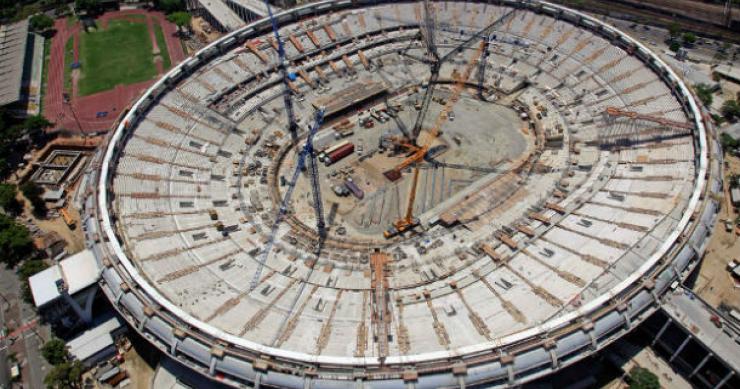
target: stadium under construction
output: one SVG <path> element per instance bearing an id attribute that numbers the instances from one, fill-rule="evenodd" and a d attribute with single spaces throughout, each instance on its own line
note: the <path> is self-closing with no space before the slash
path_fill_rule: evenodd
<path id="1" fill-rule="evenodd" d="M 612 27 L 577 11 L 538 1 L 320 1 L 277 13 L 226 35 L 171 70 L 140 97 L 110 136 L 109 145 L 98 155 L 97 190 L 88 192 L 83 229 L 103 269 L 101 286 L 124 318 L 156 347 L 197 372 L 228 385 L 306 388 L 423 388 L 518 385 L 549 374 L 595 353 L 632 329 L 657 309 L 662 295 L 698 262 L 717 215 L 721 157 L 711 124 L 679 77 L 646 47 Z"/>

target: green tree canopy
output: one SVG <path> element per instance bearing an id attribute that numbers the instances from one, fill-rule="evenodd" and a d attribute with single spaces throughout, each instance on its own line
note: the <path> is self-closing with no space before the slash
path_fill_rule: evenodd
<path id="1" fill-rule="evenodd" d="M 691 32 L 687 32 L 682 35 L 682 39 L 684 43 L 684 44 L 689 45 L 695 44 L 697 40 L 697 36 L 693 33 Z"/>
<path id="2" fill-rule="evenodd" d="M 154 4 L 156 8 L 168 14 L 173 13 L 179 11 L 183 11 L 186 9 L 184 0 L 155 0 Z"/>
<path id="3" fill-rule="evenodd" d="M 185 26 L 189 26 L 191 19 L 191 15 L 186 12 L 178 11 L 167 15 L 167 20 L 176 25 L 181 29 Z"/>
<path id="4" fill-rule="evenodd" d="M 695 85 L 695 90 L 698 97 L 704 105 L 708 107 L 712 105 L 713 99 L 713 95 L 710 86 L 706 84 L 701 83 Z"/>
<path id="5" fill-rule="evenodd" d="M 39 32 L 47 31 L 53 27 L 54 21 L 53 19 L 45 14 L 37 14 L 32 16 L 31 16 L 29 20 L 29 24 L 32 30 Z"/>
<path id="6" fill-rule="evenodd" d="M 681 48 L 681 44 L 677 42 L 673 41 L 675 42 L 671 42 L 670 46 L 669 44 L 669 49 L 674 52 L 679 52 L 677 51 Z"/>
<path id="7" fill-rule="evenodd" d="M 721 112 L 723 116 L 729 120 L 734 120 L 740 117 L 740 104 L 735 100 L 728 100 L 723 103 L 721 108 Z"/>
<path id="8" fill-rule="evenodd" d="M 85 11 L 89 14 L 94 14 L 98 12 L 100 8 L 99 0 L 75 0 L 75 8 L 79 11 Z"/>
<path id="9" fill-rule="evenodd" d="M 33 253 L 33 243 L 29 231 L 23 226 L 17 223 L 13 219 L 6 215 L 0 213 L 0 254 L 0 259 L 10 267 L 14 266 L 19 262 L 29 256 Z"/>
<path id="10" fill-rule="evenodd" d="M 668 27 L 668 31 L 670 36 L 672 40 L 676 39 L 680 34 L 681 32 L 681 28 L 679 24 L 674 22 L 675 23 L 671 23 Z"/>
<path id="11" fill-rule="evenodd" d="M 6 212 L 14 216 L 20 214 L 22 210 L 22 204 L 18 201 L 17 196 L 17 189 L 15 185 L 2 183 L 0 186 L 0 207 Z"/>
<path id="12" fill-rule="evenodd" d="M 44 380 L 44 382 L 49 389 L 75 389 L 83 387 L 81 377 L 85 367 L 79 361 L 75 360 L 73 361 L 66 361 L 56 365 L 50 370 Z"/>
<path id="13" fill-rule="evenodd" d="M 659 378 L 653 373 L 649 370 L 641 367 L 635 367 L 630 370 L 630 389 L 660 389 L 661 387 L 659 382 Z"/>
<path id="14" fill-rule="evenodd" d="M 33 210 L 34 216 L 41 217 L 45 217 L 48 210 L 44 201 L 41 197 L 44 191 L 40 186 L 31 181 L 28 181 L 21 185 L 20 189 L 24 196 L 28 199 L 32 206 Z"/>
<path id="15" fill-rule="evenodd" d="M 720 136 L 720 142 L 723 149 L 725 151 L 731 150 L 740 147 L 740 140 L 734 138 L 730 135 L 726 133 L 722 133 Z"/>
<path id="16" fill-rule="evenodd" d="M 43 346 L 41 351 L 43 356 L 50 364 L 54 365 L 58 365 L 68 361 L 69 357 L 65 342 L 60 339 L 55 337 L 46 342 Z"/>
<path id="17" fill-rule="evenodd" d="M 42 259 L 29 259 L 24 261 L 18 270 L 18 274 L 21 281 L 21 289 L 24 300 L 30 304 L 34 304 L 32 293 L 27 279 L 49 267 Z"/>

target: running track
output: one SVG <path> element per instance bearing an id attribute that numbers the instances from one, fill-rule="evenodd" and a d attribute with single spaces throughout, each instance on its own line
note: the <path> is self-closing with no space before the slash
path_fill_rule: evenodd
<path id="1" fill-rule="evenodd" d="M 146 88 L 156 80 L 150 80 L 130 85 L 120 85 L 111 90 L 84 97 L 73 96 L 71 103 L 79 121 L 78 125 L 68 104 L 64 104 L 64 69 L 71 64 L 64 64 L 64 50 L 65 44 L 70 37 L 75 37 L 75 49 L 74 58 L 78 60 L 79 54 L 78 49 L 80 28 L 78 23 L 68 28 L 66 19 L 56 19 L 55 24 L 56 34 L 52 39 L 46 93 L 44 97 L 43 115 L 49 120 L 56 123 L 52 131 L 66 130 L 72 132 L 81 131 L 87 133 L 108 131 L 124 108 Z M 142 10 L 125 10 L 107 13 L 97 19 L 98 26 L 105 26 L 109 20 L 135 14 L 147 15 L 153 47 L 157 47 L 153 29 L 153 22 L 158 22 L 162 27 L 168 52 L 173 66 L 185 59 L 185 54 L 176 35 L 177 27 L 173 24 L 166 21 L 164 14 L 157 12 L 149 12 Z M 97 118 L 96 113 L 105 111 L 109 112 L 105 118 Z"/>

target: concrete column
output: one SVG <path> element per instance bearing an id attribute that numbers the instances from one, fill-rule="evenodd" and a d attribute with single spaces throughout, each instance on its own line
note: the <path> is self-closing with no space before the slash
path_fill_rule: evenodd
<path id="1" fill-rule="evenodd" d="M 733 370 L 729 370 L 729 371 L 726 375 L 713 389 L 717 389 L 722 387 L 734 374 L 734 372 Z"/>
<path id="2" fill-rule="evenodd" d="M 689 376 L 689 378 L 693 377 L 706 363 L 710 358 L 713 354 L 708 352 L 707 354 L 696 367 L 692 371 Z"/>
<path id="3" fill-rule="evenodd" d="M 651 341 L 651 346 L 654 346 L 666 330 L 671 323 L 672 321 L 669 316 L 669 318 L 667 318 L 666 322 L 656 335 L 652 342 Z"/>
<path id="4" fill-rule="evenodd" d="M 671 356 L 668 361 L 672 363 L 672 362 L 685 347 L 691 339 L 691 335 L 688 335 L 686 338 L 679 346 Z"/>
<path id="5" fill-rule="evenodd" d="M 257 372 L 255 375 L 254 385 L 254 389 L 260 389 L 261 385 L 261 381 L 262 373 Z"/>

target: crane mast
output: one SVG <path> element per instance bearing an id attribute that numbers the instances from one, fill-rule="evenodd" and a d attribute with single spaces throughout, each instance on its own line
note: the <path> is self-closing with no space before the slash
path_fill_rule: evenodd
<path id="1" fill-rule="evenodd" d="M 384 173 L 387 178 L 394 181 L 400 178 L 402 170 L 411 165 L 415 165 L 406 213 L 403 218 L 396 220 L 389 229 L 384 232 L 385 238 L 391 238 L 412 228 L 419 224 L 419 220 L 413 216 L 413 211 L 419 174 L 419 168 L 418 164 L 425 156 L 439 132 L 441 126 L 446 119 L 447 114 L 458 99 L 477 61 L 482 61 L 482 56 L 488 45 L 487 37 L 494 29 L 514 16 L 516 9 L 508 12 L 469 38 L 460 45 L 433 63 L 431 76 L 422 107 L 413 130 L 414 141 L 416 148 L 413 154 L 403 161 L 396 167 Z M 485 38 L 480 44 L 475 56 L 469 63 L 462 75 L 457 78 L 452 95 L 435 122 L 434 126 L 429 130 L 426 142 L 419 142 L 421 127 L 430 104 L 434 86 L 438 78 L 440 65 L 450 59 L 454 54 L 459 52 L 480 38 Z"/>
<path id="2" fill-rule="evenodd" d="M 304 170 L 306 157 L 312 160 L 311 165 L 316 166 L 315 157 L 313 147 L 313 138 L 318 129 L 323 121 L 324 109 L 320 108 L 317 112 L 315 121 L 309 132 L 306 143 L 298 155 L 297 162 L 287 189 L 282 200 L 275 220 L 273 224 L 264 249 L 260 254 L 258 261 L 258 266 L 252 279 L 250 285 L 250 291 L 254 290 L 258 286 L 262 271 L 274 244 L 278 229 L 288 212 L 290 202 L 298 180 L 300 172 Z M 314 202 L 318 198 L 320 202 L 314 204 L 317 214 L 317 224 L 323 225 L 323 213 L 321 208 L 317 208 L 317 204 L 321 204 L 318 184 L 317 173 L 317 169 L 311 171 L 312 189 L 314 192 Z M 322 233 L 323 227 L 320 227 L 319 234 L 319 248 L 323 239 Z"/>
<path id="3" fill-rule="evenodd" d="M 292 92 L 289 84 L 290 80 L 288 71 L 289 63 L 286 58 L 286 56 L 283 42 L 279 34 L 277 22 L 273 15 L 269 1 L 265 0 L 264 2 L 267 8 L 272 27 L 273 35 L 277 42 L 279 61 L 278 67 L 280 71 L 284 86 L 283 98 L 288 122 L 288 131 L 291 135 L 293 142 L 297 142 L 297 123 L 291 96 Z"/>

